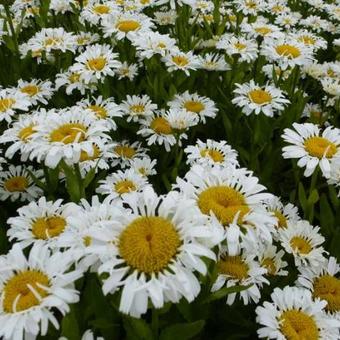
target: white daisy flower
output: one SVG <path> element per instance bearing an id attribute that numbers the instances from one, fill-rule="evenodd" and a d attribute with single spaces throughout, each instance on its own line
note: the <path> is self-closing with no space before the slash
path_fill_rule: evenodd
<path id="1" fill-rule="evenodd" d="M 269 62 L 276 62 L 284 71 L 289 67 L 301 66 L 305 66 L 312 63 L 314 59 L 313 54 L 313 49 L 301 42 L 291 38 L 283 39 L 277 39 L 267 40 L 266 44 L 262 45 L 261 54 L 264 55 Z"/>
<path id="2" fill-rule="evenodd" d="M 15 244 L 8 254 L 0 258 L 2 271 L 0 277 L 0 292 L 1 296 L 0 315 L 0 335 L 4 340 L 11 339 L 20 340 L 30 338 L 36 338 L 38 334 L 46 335 L 48 327 L 50 321 L 55 328 L 59 328 L 58 320 L 54 312 L 56 308 L 64 316 L 69 310 L 69 304 L 79 301 L 78 293 L 74 288 L 74 282 L 83 275 L 79 270 L 69 271 L 73 259 L 67 252 L 63 253 L 57 252 L 52 255 L 48 248 L 39 243 L 34 245 L 26 258 L 18 244 Z"/>
<path id="3" fill-rule="evenodd" d="M 301 14 L 298 12 L 291 12 L 288 6 L 286 9 L 275 18 L 274 24 L 284 28 L 285 30 L 289 30 L 296 26 L 301 18 Z"/>
<path id="4" fill-rule="evenodd" d="M 143 95 L 139 96 L 135 95 L 127 95 L 126 99 L 120 104 L 120 108 L 123 114 L 127 116 L 127 120 L 128 122 L 132 121 L 137 122 L 141 119 L 152 115 L 157 109 L 157 104 L 152 103 L 151 98 L 147 95 Z"/>
<path id="5" fill-rule="evenodd" d="M 297 165 L 300 167 L 306 167 L 304 174 L 307 177 L 311 175 L 315 170 L 317 166 L 319 166 L 325 178 L 330 178 L 330 161 L 334 158 L 340 156 L 340 130 L 331 126 L 328 127 L 321 132 L 319 126 L 311 123 L 298 124 L 293 122 L 293 126 L 296 131 L 286 128 L 282 137 L 288 143 L 293 144 L 283 148 L 283 158 L 299 158 Z"/>
<path id="6" fill-rule="evenodd" d="M 274 80 L 273 76 L 273 72 L 274 72 L 276 76 L 276 80 L 277 79 L 287 80 L 291 73 L 291 69 L 282 70 L 279 66 L 272 64 L 267 64 L 262 67 L 262 69 L 263 73 L 272 81 Z"/>
<path id="7" fill-rule="evenodd" d="M 48 246 L 53 248 L 57 239 L 67 228 L 67 217 L 74 212 L 73 204 L 67 204 L 63 205 L 61 199 L 54 202 L 52 201 L 47 201 L 45 197 L 41 197 L 37 202 L 32 202 L 25 206 L 23 206 L 17 210 L 18 216 L 9 218 L 7 221 L 10 227 L 7 232 L 10 241 L 15 240 L 21 247 L 23 249 L 40 240 Z"/>
<path id="8" fill-rule="evenodd" d="M 101 1 L 95 0 L 91 0 L 84 6 L 80 14 L 80 18 L 79 18 L 81 22 L 87 22 L 93 25 L 98 25 L 103 19 L 108 17 L 112 15 L 117 15 L 119 9 L 116 3 L 112 1 L 107 1 L 104 3 L 99 2 Z"/>
<path id="9" fill-rule="evenodd" d="M 231 223 L 225 233 L 226 246 L 222 246 L 220 250 L 219 259 L 217 263 L 218 275 L 216 280 L 212 287 L 212 292 L 219 290 L 224 286 L 231 287 L 238 285 L 246 286 L 250 285 L 250 287 L 240 292 L 240 297 L 245 305 L 253 301 L 257 303 L 261 296 L 260 289 L 264 283 L 269 284 L 268 280 L 263 276 L 267 273 L 267 269 L 261 267 L 259 263 L 255 259 L 255 254 L 247 253 L 240 240 L 240 229 L 236 224 Z M 237 293 L 232 293 L 227 295 L 227 304 L 232 305 L 236 299 Z"/>
<path id="10" fill-rule="evenodd" d="M 170 109 L 178 110 L 185 110 L 193 114 L 197 114 L 202 122 L 205 123 L 207 117 L 214 118 L 216 117 L 218 110 L 214 102 L 210 99 L 208 97 L 200 96 L 196 93 L 189 94 L 189 91 L 185 91 L 184 93 L 175 95 L 174 99 L 167 103 Z"/>
<path id="11" fill-rule="evenodd" d="M 108 175 L 104 180 L 100 180 L 97 187 L 96 192 L 103 195 L 108 198 L 109 201 L 116 201 L 121 199 L 122 195 L 129 195 L 130 193 L 139 192 L 143 191 L 148 184 L 147 178 L 137 173 L 132 169 L 127 170 L 123 171 L 120 170 L 115 173 Z"/>
<path id="12" fill-rule="evenodd" d="M 219 166 L 223 167 L 234 166 L 238 166 L 239 164 L 237 158 L 237 152 L 228 145 L 226 141 L 219 142 L 209 139 L 205 143 L 198 139 L 196 145 L 185 147 L 184 151 L 187 155 L 187 163 L 191 165 L 196 164 L 200 164 L 203 166 Z"/>
<path id="13" fill-rule="evenodd" d="M 29 172 L 33 173 L 35 177 L 41 180 L 43 174 L 42 170 L 35 170 L 30 166 L 25 167 L 20 165 L 16 166 L 10 165 L 7 171 L 0 172 L 0 200 L 4 201 L 9 198 L 13 202 L 19 199 L 23 202 L 24 201 L 33 201 L 38 197 L 42 195 L 43 191 L 39 187 L 35 185 Z"/>
<path id="14" fill-rule="evenodd" d="M 308 221 L 302 220 L 293 223 L 288 221 L 286 228 L 282 228 L 278 230 L 278 238 L 282 246 L 288 254 L 293 254 L 296 266 L 304 265 L 315 266 L 319 266 L 324 260 L 324 255 L 325 251 L 321 245 L 325 240 L 323 236 L 319 232 L 320 228 L 311 226 Z"/>
<path id="15" fill-rule="evenodd" d="M 134 79 L 138 74 L 138 65 L 136 64 L 129 64 L 126 62 L 121 62 L 119 66 L 117 66 L 116 71 L 116 75 L 117 75 L 119 80 L 126 78 L 128 78 L 130 81 Z"/>
<path id="16" fill-rule="evenodd" d="M 131 208 L 121 208 L 111 205 L 112 216 L 110 220 L 92 228 L 93 238 L 102 241 L 102 246 L 92 247 L 93 252 L 99 255 L 102 263 L 98 269 L 99 274 L 107 273 L 108 277 L 103 282 L 103 294 L 114 293 L 121 289 L 119 311 L 138 318 L 147 311 L 149 299 L 154 308 L 161 308 L 167 300 L 175 304 L 183 297 L 189 302 L 193 301 L 200 291 L 200 284 L 194 272 L 206 275 L 207 269 L 203 257 L 215 261 L 215 255 L 203 241 L 213 239 L 216 230 L 206 224 L 206 219 L 196 215 L 196 210 L 190 200 L 174 201 L 165 197 L 158 197 L 151 189 L 139 194 L 131 195 L 123 202 Z"/>
<path id="17" fill-rule="evenodd" d="M 148 59 L 157 54 L 163 57 L 167 54 L 172 51 L 176 48 L 176 39 L 172 38 L 167 34 L 161 34 L 157 32 L 151 32 L 146 35 L 139 35 L 133 39 L 132 43 L 136 48 L 139 56 L 143 59 L 145 58 Z"/>
<path id="18" fill-rule="evenodd" d="M 318 298 L 327 301 L 326 311 L 337 317 L 340 321 L 340 281 L 339 276 L 340 270 L 340 266 L 337 262 L 336 258 L 330 257 L 318 266 L 314 267 L 310 267 L 302 266 L 298 268 L 300 273 L 296 283 L 299 286 L 309 289 L 312 293 L 314 298 Z"/>
<path id="19" fill-rule="evenodd" d="M 139 142 L 130 143 L 126 140 L 121 140 L 123 141 L 112 143 L 110 151 L 112 152 L 113 158 L 111 166 L 113 167 L 120 164 L 121 169 L 131 165 L 131 162 L 136 159 L 140 159 L 146 156 L 147 149 L 141 147 L 141 143 Z"/>
<path id="20" fill-rule="evenodd" d="M 321 37 L 308 31 L 309 30 L 300 30 L 291 34 L 292 38 L 297 40 L 297 41 L 301 42 L 305 45 L 311 47 L 316 51 L 320 49 L 327 49 L 327 41 Z"/>
<path id="21" fill-rule="evenodd" d="M 273 117 L 275 113 L 279 113 L 284 110 L 285 106 L 291 102 L 284 97 L 284 93 L 279 89 L 271 85 L 267 84 L 264 86 L 260 86 L 256 84 L 252 79 L 249 83 L 239 84 L 234 84 L 238 87 L 234 91 L 235 97 L 232 101 L 232 103 L 242 108 L 242 112 L 247 115 L 254 113 L 257 115 L 261 113 L 269 117 Z"/>
<path id="22" fill-rule="evenodd" d="M 199 68 L 203 69 L 207 71 L 227 71 L 231 69 L 230 65 L 226 62 L 224 56 L 223 56 L 219 54 L 207 53 L 202 56 L 200 55 L 199 54 L 198 59 L 200 66 Z"/>
<path id="23" fill-rule="evenodd" d="M 327 20 L 321 18 L 321 17 L 315 15 L 311 15 L 301 20 L 300 23 L 303 27 L 308 27 L 315 31 L 319 33 L 325 31 L 327 31 L 326 32 L 330 30 L 330 22 Z"/>
<path id="24" fill-rule="evenodd" d="M 165 64 L 167 67 L 167 71 L 171 72 L 179 70 L 183 71 L 188 77 L 190 74 L 190 70 L 194 70 L 198 69 L 200 65 L 198 57 L 194 55 L 191 51 L 189 52 L 185 52 L 177 51 L 176 48 L 173 52 L 172 50 L 171 53 L 162 58 L 162 60 Z"/>
<path id="25" fill-rule="evenodd" d="M 338 339 L 340 323 L 334 319 L 328 317 L 325 313 L 326 302 L 319 299 L 314 299 L 308 290 L 301 288 L 287 286 L 282 289 L 276 287 L 271 295 L 272 302 L 264 302 L 263 305 L 256 308 L 256 312 L 257 316 L 256 321 L 263 327 L 258 330 L 258 335 L 260 338 L 284 340 L 296 338 L 299 339 L 318 339 L 323 340 Z"/>
<path id="26" fill-rule="evenodd" d="M 257 58 L 258 54 L 258 47 L 256 40 L 248 39 L 241 37 L 237 37 L 230 33 L 222 35 L 216 45 L 216 49 L 223 49 L 228 56 L 237 56 L 241 62 L 244 61 L 249 63 Z"/>
<path id="27" fill-rule="evenodd" d="M 261 246 L 257 250 L 257 258 L 262 267 L 267 268 L 267 276 L 287 276 L 289 271 L 282 269 L 287 267 L 288 263 L 282 259 L 285 253 L 281 248 L 278 252 L 277 247 L 267 242 L 263 243 L 257 243 Z"/>
<path id="28" fill-rule="evenodd" d="M 340 80 L 339 78 L 335 78 L 327 77 L 323 79 L 321 79 L 321 84 L 323 89 L 328 95 L 333 96 L 336 98 L 339 98 L 340 96 Z"/>
<path id="29" fill-rule="evenodd" d="M 294 204 L 289 203 L 285 205 L 281 202 L 280 198 L 276 196 L 274 196 L 269 200 L 267 200 L 263 202 L 268 212 L 272 212 L 277 220 L 276 227 L 279 229 L 288 227 L 287 226 L 288 222 L 292 223 L 293 224 L 301 219 L 298 212 L 298 208 L 293 205 Z"/>
<path id="30" fill-rule="evenodd" d="M 155 11 L 154 13 L 155 19 L 154 19 L 157 24 L 161 26 L 163 26 L 174 25 L 176 21 L 177 15 L 177 14 L 176 10 L 173 10 L 171 9 L 167 11 Z"/>
<path id="31" fill-rule="evenodd" d="M 76 63 L 71 66 L 70 69 L 71 72 L 80 74 L 80 80 L 82 80 L 87 84 L 94 82 L 101 81 L 107 76 L 115 76 L 115 69 L 120 66 L 119 62 L 115 59 L 118 57 L 118 53 L 113 53 L 112 49 L 109 45 L 105 44 L 105 45 L 96 44 L 87 47 L 83 53 L 76 57 Z"/>
<path id="32" fill-rule="evenodd" d="M 36 105 L 39 103 L 46 104 L 44 105 L 48 104 L 48 100 L 52 97 L 54 90 L 52 86 L 52 82 L 50 81 L 44 81 L 36 79 L 32 79 L 29 81 L 25 81 L 21 79 L 18 82 L 18 84 L 17 89 L 21 92 L 28 95 L 30 101 L 31 101 L 32 105 Z"/>
<path id="33" fill-rule="evenodd" d="M 281 37 L 285 35 L 284 34 L 278 26 L 266 23 L 266 22 L 261 21 L 257 21 L 253 23 L 246 23 L 241 25 L 241 30 L 249 36 L 249 38 L 253 38 L 262 37 L 263 39 L 274 38 L 276 39 Z"/>
<path id="34" fill-rule="evenodd" d="M 6 120 L 9 124 L 12 120 L 12 117 L 16 114 L 16 110 L 28 111 L 28 110 L 31 105 L 31 103 L 28 95 L 14 89 L 0 89 L 0 122 Z"/>
<path id="35" fill-rule="evenodd" d="M 144 177 L 144 176 L 148 177 L 149 176 L 155 175 L 158 173 L 155 169 L 156 163 L 157 165 L 157 161 L 156 159 L 152 160 L 148 157 L 144 157 L 140 159 L 137 158 L 131 161 L 131 168 L 137 173 Z"/>
<path id="36" fill-rule="evenodd" d="M 78 48 L 78 51 L 83 51 L 86 46 L 93 44 L 99 41 L 100 40 L 100 36 L 98 34 L 91 32 L 81 32 L 76 35 L 76 40 Z"/>
<path id="37" fill-rule="evenodd" d="M 89 157 L 94 156 L 95 152 L 94 144 L 100 146 L 108 142 L 111 138 L 105 132 L 109 131 L 104 121 L 98 119 L 88 111 L 84 111 L 77 107 L 71 107 L 59 113 L 50 114 L 45 120 L 40 121 L 36 128 L 36 132 L 33 136 L 32 143 L 32 147 L 30 155 L 30 159 L 37 158 L 38 162 L 43 161 L 47 167 L 55 168 L 62 159 L 69 165 L 78 163 L 82 155 L 82 152 L 86 152 Z"/>
<path id="38" fill-rule="evenodd" d="M 116 130 L 117 126 L 114 120 L 115 117 L 121 117 L 122 113 L 120 108 L 115 102 L 113 97 L 104 99 L 100 96 L 96 98 L 92 97 L 91 99 L 84 99 L 78 102 L 76 105 L 83 108 L 83 109 L 87 109 L 94 113 L 97 118 L 102 120 L 106 122 L 109 129 L 112 130 Z"/>
<path id="39" fill-rule="evenodd" d="M 114 34 L 116 39 L 119 40 L 126 38 L 134 42 L 135 37 L 144 34 L 148 34 L 153 26 L 153 24 L 150 18 L 144 14 L 140 13 L 135 13 L 129 12 L 121 13 L 123 12 L 115 14 L 114 16 L 109 16 L 103 19 L 101 23 L 102 28 L 104 33 L 104 37 L 109 37 Z"/>
<path id="40" fill-rule="evenodd" d="M 49 7 L 50 10 L 55 12 L 57 14 L 64 14 L 67 12 L 73 12 L 72 4 L 73 5 L 75 5 L 74 0 L 51 0 Z"/>
<path id="41" fill-rule="evenodd" d="M 241 12 L 245 15 L 257 15 L 259 11 L 264 11 L 266 5 L 264 0 L 235 0 L 232 2 L 236 5 L 237 11 Z"/>

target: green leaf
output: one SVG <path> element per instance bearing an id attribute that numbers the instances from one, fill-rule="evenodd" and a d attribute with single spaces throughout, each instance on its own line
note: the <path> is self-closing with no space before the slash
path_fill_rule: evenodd
<path id="1" fill-rule="evenodd" d="M 302 183 L 300 181 L 298 188 L 298 196 L 300 204 L 304 211 L 307 209 L 308 202 L 307 201 L 306 194 Z"/>
<path id="2" fill-rule="evenodd" d="M 324 193 L 321 195 L 320 204 L 320 225 L 322 229 L 323 230 L 328 233 L 332 232 L 334 224 L 335 219 L 334 218 L 333 212 L 331 208 L 327 199 L 327 197 Z"/>
<path id="3" fill-rule="evenodd" d="M 308 205 L 314 205 L 319 199 L 319 195 L 317 189 L 314 189 L 311 193 L 308 198 Z"/>
<path id="4" fill-rule="evenodd" d="M 202 302 L 204 303 L 208 303 L 215 300 L 218 300 L 228 295 L 228 294 L 240 292 L 247 289 L 253 285 L 248 285 L 246 286 L 239 286 L 225 287 L 219 290 L 212 293 L 211 293 L 209 297 Z"/>
<path id="5" fill-rule="evenodd" d="M 182 340 L 191 339 L 195 336 L 201 332 L 205 324 L 205 320 L 200 320 L 195 322 L 189 323 L 181 323 L 175 324 L 166 328 L 161 332 L 160 336 L 160 340 L 171 340 L 175 339 Z"/>
<path id="6" fill-rule="evenodd" d="M 154 339 L 152 331 L 149 325 L 144 320 L 126 316 L 125 318 L 124 316 L 124 327 L 128 335 L 128 338 L 133 337 L 131 338 L 150 340 Z"/>
<path id="7" fill-rule="evenodd" d="M 64 317 L 61 323 L 61 335 L 65 337 L 69 340 L 77 340 L 81 339 L 81 337 L 78 324 L 76 317 L 76 311 L 75 306 L 71 306 L 70 312 Z"/>
<path id="8" fill-rule="evenodd" d="M 78 179 L 72 168 L 73 167 L 68 166 L 64 161 L 61 161 L 61 166 L 66 176 L 66 188 L 69 194 L 72 201 L 77 202 L 80 200 L 80 195 L 81 197 L 80 190 L 78 180 Z"/>

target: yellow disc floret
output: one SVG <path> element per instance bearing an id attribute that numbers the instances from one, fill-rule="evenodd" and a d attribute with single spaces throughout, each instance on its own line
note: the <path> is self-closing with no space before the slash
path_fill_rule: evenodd
<path id="1" fill-rule="evenodd" d="M 60 216 L 51 216 L 49 217 L 42 217 L 35 220 L 32 224 L 32 234 L 38 239 L 44 239 L 44 240 L 55 237 L 59 235 L 64 231 L 66 224 L 66 222 L 64 218 Z"/>
<path id="2" fill-rule="evenodd" d="M 320 159 L 324 157 L 329 158 L 333 157 L 336 153 L 337 149 L 336 145 L 327 139 L 323 137 L 322 137 L 314 136 L 316 137 L 311 137 L 305 140 L 304 145 L 305 150 L 312 156 Z"/>

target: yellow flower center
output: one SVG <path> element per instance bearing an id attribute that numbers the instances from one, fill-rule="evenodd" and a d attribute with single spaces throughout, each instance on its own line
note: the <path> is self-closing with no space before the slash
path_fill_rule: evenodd
<path id="1" fill-rule="evenodd" d="M 77 142 L 81 142 L 85 140 L 85 136 L 87 131 L 87 129 L 83 124 L 77 123 L 68 123 L 63 125 L 62 125 L 50 133 L 50 141 L 53 142 L 60 142 L 66 144 Z"/>
<path id="2" fill-rule="evenodd" d="M 306 45 L 315 45 L 315 41 L 316 42 L 314 38 L 310 36 L 306 35 L 304 35 L 300 37 L 299 36 L 298 40 Z"/>
<path id="3" fill-rule="evenodd" d="M 11 108 L 15 103 L 16 102 L 15 99 L 11 98 L 3 98 L 5 99 L 0 99 L 0 112 L 4 112 Z"/>
<path id="4" fill-rule="evenodd" d="M 128 146 L 119 145 L 121 146 L 117 146 L 114 148 L 114 152 L 120 156 L 123 157 L 130 159 L 131 158 L 136 154 L 136 152 L 132 147 Z"/>
<path id="5" fill-rule="evenodd" d="M 240 223 L 244 215 L 248 213 L 250 209 L 246 203 L 243 195 L 238 191 L 233 188 L 226 186 L 220 185 L 222 186 L 216 186 L 210 187 L 199 194 L 198 199 L 198 205 L 202 213 L 209 215 L 211 211 L 213 212 L 218 219 L 223 225 L 227 225 L 233 222 L 235 215 L 239 212 L 238 222 Z"/>
<path id="6" fill-rule="evenodd" d="M 173 224 L 163 217 L 138 217 L 129 224 L 121 234 L 119 238 L 119 252 L 122 257 L 130 267 L 146 274 L 157 273 L 165 269 L 176 255 L 181 244 L 180 238 Z"/>
<path id="7" fill-rule="evenodd" d="M 250 100 L 254 103 L 260 105 L 269 103 L 272 101 L 272 97 L 271 94 L 264 90 L 260 89 L 255 89 L 257 90 L 251 90 L 248 94 Z"/>
<path id="8" fill-rule="evenodd" d="M 257 6 L 256 2 L 250 1 L 246 1 L 248 2 L 245 2 L 246 7 L 247 7 L 251 9 L 256 9 L 257 7 Z"/>
<path id="9" fill-rule="evenodd" d="M 115 185 L 115 191 L 119 194 L 129 193 L 129 192 L 137 190 L 135 185 L 132 181 L 128 180 L 123 180 L 118 182 Z"/>
<path id="10" fill-rule="evenodd" d="M 326 138 L 315 136 L 317 137 L 311 137 L 305 140 L 304 145 L 305 149 L 311 156 L 316 157 L 320 159 L 324 157 L 328 158 L 332 158 L 336 153 L 337 149 L 336 145 L 327 139 Z"/>
<path id="11" fill-rule="evenodd" d="M 93 6 L 93 11 L 98 14 L 108 14 L 110 12 L 110 8 L 108 6 L 100 4 Z"/>
<path id="12" fill-rule="evenodd" d="M 220 273 L 226 275 L 230 276 L 234 279 L 243 280 L 241 279 L 246 279 L 248 276 L 249 267 L 243 260 L 241 256 L 224 256 L 218 263 L 218 268 Z"/>
<path id="13" fill-rule="evenodd" d="M 11 178 L 10 178 L 4 182 L 4 187 L 7 191 L 12 192 L 21 192 L 25 191 L 28 187 L 29 186 L 29 182 L 27 178 L 23 176 L 15 176 Z"/>
<path id="14" fill-rule="evenodd" d="M 3 291 L 3 310 L 7 313 L 14 313 L 29 309 L 40 304 L 40 299 L 44 298 L 49 294 L 44 287 L 50 287 L 50 281 L 47 275 L 37 270 L 26 270 L 16 274 L 7 281 L 4 286 Z"/>
<path id="15" fill-rule="evenodd" d="M 194 112 L 196 113 L 200 113 L 203 109 L 204 111 L 205 107 L 201 102 L 195 101 L 188 101 L 184 103 L 184 108 L 188 111 Z"/>
<path id="16" fill-rule="evenodd" d="M 27 85 L 20 89 L 21 92 L 24 93 L 28 94 L 31 97 L 37 94 L 38 92 L 39 94 L 40 88 L 38 86 L 34 85 Z"/>
<path id="17" fill-rule="evenodd" d="M 87 61 L 87 67 L 89 70 L 96 71 L 101 71 L 105 66 L 107 62 L 107 59 L 103 56 L 99 56 L 101 57 L 94 58 Z"/>
<path id="18" fill-rule="evenodd" d="M 145 109 L 145 106 L 142 104 L 138 104 L 130 106 L 130 111 L 134 113 L 135 114 L 140 114 L 144 113 Z"/>
<path id="19" fill-rule="evenodd" d="M 272 32 L 273 31 L 269 28 L 264 26 L 265 27 L 261 27 L 255 28 L 255 31 L 259 34 L 263 36 L 264 36 Z"/>
<path id="20" fill-rule="evenodd" d="M 287 340 L 319 340 L 319 334 L 318 327 L 313 317 L 309 315 L 302 311 L 298 310 L 292 309 L 283 312 L 280 317 L 280 330 L 283 334 Z"/>
<path id="21" fill-rule="evenodd" d="M 83 243 L 85 246 L 86 247 L 90 246 L 92 242 L 92 237 L 88 236 L 84 236 L 83 239 Z"/>
<path id="22" fill-rule="evenodd" d="M 44 240 L 55 237 L 59 235 L 64 231 L 66 224 L 66 222 L 64 218 L 60 216 L 51 216 L 49 217 L 42 217 L 35 220 L 32 224 L 32 234 L 38 239 L 42 239 Z"/>
<path id="23" fill-rule="evenodd" d="M 189 64 L 188 58 L 184 56 L 173 56 L 172 59 L 173 62 L 177 65 L 181 67 L 184 67 Z"/>
<path id="24" fill-rule="evenodd" d="M 235 43 L 234 46 L 237 50 L 242 50 L 246 48 L 246 44 L 240 43 Z"/>
<path id="25" fill-rule="evenodd" d="M 55 38 L 46 38 L 44 41 L 44 46 L 47 47 L 55 46 L 59 43 L 62 42 L 62 38 L 58 37 L 53 37 Z"/>
<path id="26" fill-rule="evenodd" d="M 93 111 L 96 115 L 99 118 L 103 119 L 107 117 L 108 115 L 107 111 L 104 107 L 97 105 L 91 105 L 87 108 Z"/>
<path id="27" fill-rule="evenodd" d="M 282 211 L 277 210 L 273 211 L 273 212 L 278 221 L 278 223 L 277 227 L 280 228 L 286 228 L 287 226 L 287 220 L 285 216 L 280 212 Z"/>
<path id="28" fill-rule="evenodd" d="M 309 241 L 299 236 L 295 236 L 290 240 L 290 244 L 294 251 L 296 251 L 301 254 L 307 254 L 311 252 L 312 248 Z"/>
<path id="29" fill-rule="evenodd" d="M 312 118 L 319 119 L 322 117 L 322 112 L 320 111 L 311 111 L 310 114 Z"/>
<path id="30" fill-rule="evenodd" d="M 73 73 L 71 74 L 70 74 L 68 78 L 70 82 L 70 83 L 74 83 L 79 82 L 80 78 L 80 73 Z"/>
<path id="31" fill-rule="evenodd" d="M 27 142 L 34 133 L 35 133 L 34 128 L 36 126 L 32 125 L 30 125 L 24 128 L 19 131 L 18 136 L 22 141 Z"/>
<path id="32" fill-rule="evenodd" d="M 121 20 L 123 21 L 119 21 L 117 25 L 116 24 L 117 29 L 121 31 L 126 33 L 131 31 L 135 31 L 139 29 L 141 25 L 140 24 L 139 22 L 132 20 Z"/>
<path id="33" fill-rule="evenodd" d="M 91 157 L 86 151 L 82 150 L 81 153 L 80 158 L 80 162 L 82 162 L 92 160 L 98 159 L 100 156 L 100 150 L 98 146 L 97 145 L 93 145 L 93 154 Z"/>
<path id="34" fill-rule="evenodd" d="M 328 275 L 324 275 L 315 279 L 313 283 L 313 293 L 314 297 L 317 297 L 327 301 L 326 309 L 331 312 L 336 312 L 340 311 L 340 280 L 334 276 Z"/>
<path id="35" fill-rule="evenodd" d="M 220 151 L 212 149 L 203 149 L 200 151 L 200 155 L 203 157 L 208 157 L 214 161 L 214 162 L 219 163 L 223 162 L 224 160 L 224 156 Z"/>
<path id="36" fill-rule="evenodd" d="M 271 12 L 277 13 L 281 12 L 283 9 L 283 7 L 279 5 L 275 5 L 277 6 L 273 6 L 271 10 L 273 11 Z"/>
<path id="37" fill-rule="evenodd" d="M 168 135 L 172 133 L 172 129 L 169 122 L 164 118 L 162 117 L 156 117 L 151 123 L 150 125 L 151 129 L 155 131 L 158 134 L 164 134 Z"/>
<path id="38" fill-rule="evenodd" d="M 276 51 L 279 55 L 288 57 L 290 59 L 294 59 L 300 56 L 301 55 L 301 51 L 296 47 L 291 45 L 285 44 L 281 45 L 279 45 L 276 47 Z"/>
<path id="39" fill-rule="evenodd" d="M 267 269 L 267 274 L 272 276 L 275 275 L 277 269 L 273 258 L 265 258 L 261 261 L 261 265 Z"/>

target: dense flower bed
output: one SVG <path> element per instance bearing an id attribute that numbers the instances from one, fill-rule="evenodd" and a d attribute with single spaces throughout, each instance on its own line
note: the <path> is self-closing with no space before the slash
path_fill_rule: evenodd
<path id="1" fill-rule="evenodd" d="M 179 0 L 1 0 L 0 5 L 0 129 L 0 339 L 107 339 L 283 339 L 292 340 L 339 339 L 340 321 L 340 202 L 339 198 L 340 176 L 340 6 L 339 0 Z"/>

